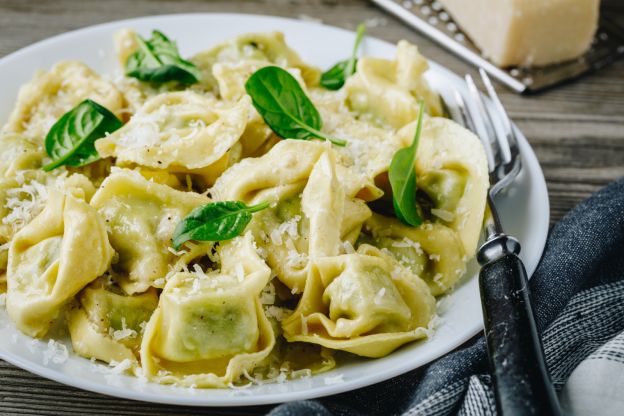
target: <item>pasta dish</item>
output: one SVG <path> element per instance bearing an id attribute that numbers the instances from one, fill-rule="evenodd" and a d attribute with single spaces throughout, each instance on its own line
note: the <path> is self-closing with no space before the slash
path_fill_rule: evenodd
<path id="1" fill-rule="evenodd" d="M 424 79 L 429 64 L 414 45 L 400 40 L 393 59 L 357 57 L 364 30 L 360 27 L 350 57 L 323 71 L 303 61 L 278 32 L 241 35 L 188 58 L 181 57 L 174 41 L 156 30 L 147 39 L 128 29 L 114 34 L 120 74 L 99 74 L 79 61 L 62 61 L 21 87 L 13 110 L 0 132 L 0 288 L 10 319 L 21 332 L 35 338 L 47 338 L 53 325 L 67 329 L 75 355 L 115 365 L 144 380 L 187 387 L 224 388 L 303 377 L 328 371 L 349 354 L 373 358 L 386 356 L 405 344 L 427 338 L 434 329 L 437 299 L 458 284 L 475 252 L 483 220 L 488 179 L 486 156 L 477 136 L 445 117 L 441 100 Z"/>

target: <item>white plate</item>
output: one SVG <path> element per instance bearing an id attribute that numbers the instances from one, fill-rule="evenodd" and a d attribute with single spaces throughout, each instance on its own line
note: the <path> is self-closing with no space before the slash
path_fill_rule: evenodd
<path id="1" fill-rule="evenodd" d="M 0 358 L 41 376 L 82 389 L 125 398 L 162 403 L 209 406 L 234 406 L 267 404 L 330 395 L 377 383 L 424 365 L 450 351 L 480 331 L 483 325 L 477 280 L 477 267 L 473 264 L 469 271 L 469 277 L 442 303 L 440 313 L 443 320 L 432 338 L 427 341 L 408 345 L 383 358 L 371 360 L 357 359 L 330 372 L 310 378 L 233 390 L 193 390 L 140 382 L 130 376 L 111 376 L 94 371 L 92 362 L 72 354 L 70 344 L 66 342 L 70 352 L 68 360 L 58 363 L 46 355 L 47 343 L 34 340 L 19 333 L 8 319 L 4 306 L 0 308 Z M 0 124 L 5 121 L 14 103 L 19 86 L 31 79 L 36 69 L 47 69 L 60 60 L 75 59 L 82 61 L 101 73 L 112 73 L 116 66 L 111 37 L 117 29 L 130 27 L 146 35 L 156 27 L 177 41 L 183 57 L 207 49 L 218 42 L 246 32 L 279 30 L 285 32 L 288 43 L 308 62 L 325 69 L 345 57 L 351 49 L 354 36 L 352 32 L 319 24 L 282 18 L 231 14 L 188 14 L 140 18 L 99 25 L 56 36 L 18 51 L 0 60 Z M 536 268 L 544 246 L 549 222 L 549 203 L 543 174 L 534 153 L 522 134 L 517 131 L 525 168 L 508 194 L 502 196 L 498 202 L 506 231 L 518 237 L 523 245 L 522 258 L 530 275 Z M 427 76 L 434 88 L 443 92 L 451 88 L 465 89 L 462 79 L 448 70 L 433 62 Z M 394 55 L 395 45 L 372 38 L 365 38 L 362 54 L 389 58 Z"/>

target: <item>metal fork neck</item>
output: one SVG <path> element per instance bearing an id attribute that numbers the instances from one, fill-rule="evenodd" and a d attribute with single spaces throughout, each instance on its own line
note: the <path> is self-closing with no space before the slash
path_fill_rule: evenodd
<path id="1" fill-rule="evenodd" d="M 485 236 L 487 241 L 493 236 L 499 234 L 504 234 L 501 222 L 493 201 L 493 196 L 490 191 L 487 194 L 486 206 L 485 221 Z"/>
<path id="2" fill-rule="evenodd" d="M 506 235 L 503 230 L 498 214 L 493 203 L 492 195 L 488 192 L 487 199 L 487 208 L 485 216 L 485 224 L 486 242 L 478 249 L 477 258 L 479 264 L 484 265 L 499 259 L 504 256 L 510 254 L 519 254 L 521 247 L 519 241 L 513 237 Z"/>

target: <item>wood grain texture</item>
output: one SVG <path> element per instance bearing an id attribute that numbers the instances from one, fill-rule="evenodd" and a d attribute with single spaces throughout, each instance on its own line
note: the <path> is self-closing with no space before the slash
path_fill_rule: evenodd
<path id="1" fill-rule="evenodd" d="M 580 201 L 607 183 L 624 175 L 624 59 L 598 73 L 586 77 L 579 81 L 530 97 L 519 96 L 501 88 L 501 97 L 512 118 L 526 135 L 537 154 L 546 176 L 551 202 L 551 221 L 555 222 Z M 475 70 L 364 0 L 245 0 L 241 1 L 161 0 L 109 0 L 103 1 L 69 0 L 42 1 L 0 0 L 0 57 L 42 39 L 74 29 L 108 21 L 147 15 L 190 12 L 218 12 L 259 13 L 299 18 L 312 17 L 331 25 L 352 29 L 360 22 L 369 19 L 381 19 L 382 25 L 369 29 L 369 34 L 393 42 L 403 39 L 416 43 L 424 55 L 461 74 Z M 272 407 L 221 409 L 203 409 L 158 405 L 112 398 L 72 388 L 38 377 L 0 360 L 0 414 L 39 415 L 90 415 L 103 414 L 130 415 L 201 415 L 206 414 L 241 415 L 264 414 Z M 603 12 L 624 25 L 624 3 L 619 0 L 603 0 Z"/>

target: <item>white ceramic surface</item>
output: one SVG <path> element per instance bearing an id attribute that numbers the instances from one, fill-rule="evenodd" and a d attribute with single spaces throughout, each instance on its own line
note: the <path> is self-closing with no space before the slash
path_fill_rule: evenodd
<path id="1" fill-rule="evenodd" d="M 265 404 L 330 395 L 377 383 L 421 366 L 452 350 L 482 329 L 482 316 L 477 283 L 477 267 L 473 263 L 467 276 L 451 295 L 441 302 L 439 314 L 442 320 L 433 337 L 426 341 L 410 344 L 383 358 L 374 360 L 356 359 L 330 372 L 318 376 L 275 384 L 255 385 L 245 389 L 227 390 L 194 390 L 141 382 L 132 377 L 112 375 L 102 372 L 103 365 L 96 364 L 72 354 L 69 342 L 62 340 L 69 348 L 69 360 L 55 359 L 47 354 L 47 341 L 33 340 L 19 333 L 8 319 L 5 308 L 0 305 L 0 358 L 39 375 L 68 385 L 109 395 L 145 401 L 202 406 L 233 406 Z M 0 60 L 0 125 L 5 121 L 14 103 L 19 86 L 29 80 L 37 68 L 47 69 L 60 60 L 75 59 L 82 61 L 101 73 L 112 73 L 116 66 L 111 36 L 117 29 L 130 27 L 147 36 L 153 27 L 159 29 L 177 41 L 183 57 L 207 49 L 218 42 L 246 32 L 279 30 L 285 33 L 289 44 L 308 62 L 325 69 L 348 54 L 352 48 L 353 32 L 314 23 L 273 17 L 227 14 L 189 14 L 139 18 L 90 27 L 51 38 L 25 48 Z M 522 258 L 530 275 L 535 270 L 544 246 L 549 222 L 549 202 L 543 174 L 534 153 L 522 134 L 518 131 L 524 166 L 522 173 L 507 194 L 499 197 L 498 203 L 506 231 L 518 237 L 523 245 Z M 448 70 L 432 62 L 427 76 L 434 87 L 445 95 L 452 88 L 465 89 L 462 79 Z M 381 40 L 367 37 L 363 43 L 362 54 L 390 58 L 394 53 L 394 46 Z"/>

